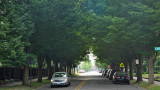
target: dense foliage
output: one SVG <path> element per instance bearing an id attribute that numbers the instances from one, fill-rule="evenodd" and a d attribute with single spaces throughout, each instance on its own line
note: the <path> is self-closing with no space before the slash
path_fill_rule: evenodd
<path id="1" fill-rule="evenodd" d="M 140 66 L 145 59 L 148 64 L 150 78 L 153 77 L 153 68 L 155 60 L 156 60 L 157 52 L 155 52 L 153 48 L 160 45 L 160 0 L 0 0 L 0 61 L 2 65 L 13 66 L 20 66 L 27 65 L 28 60 L 33 59 L 34 55 L 37 57 L 37 62 L 39 70 L 44 66 L 44 60 L 46 60 L 48 68 L 52 67 L 51 63 L 53 60 L 55 70 L 61 69 L 61 65 L 63 69 L 67 67 L 71 69 L 73 67 L 77 66 L 80 61 L 85 61 L 85 55 L 89 54 L 89 50 L 93 50 L 93 53 L 98 57 L 96 62 L 99 63 L 96 65 L 111 65 L 112 68 L 119 68 L 119 63 L 124 62 L 126 67 L 136 59 L 139 59 L 141 63 L 140 62 Z M 41 72 L 38 73 L 41 77 Z"/>

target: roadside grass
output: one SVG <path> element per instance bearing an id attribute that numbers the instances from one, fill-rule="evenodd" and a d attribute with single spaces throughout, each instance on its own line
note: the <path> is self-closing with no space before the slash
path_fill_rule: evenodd
<path id="1" fill-rule="evenodd" d="M 73 74 L 69 76 L 74 77 L 75 77 L 79 75 L 80 74 Z"/>
<path id="2" fill-rule="evenodd" d="M 148 85 L 148 83 L 146 82 L 141 81 L 140 83 L 137 83 L 136 80 L 131 80 L 130 83 L 140 87 L 146 88 L 144 89 L 149 90 L 160 90 L 160 86 L 158 85 L 152 84 L 154 85 Z"/>
<path id="3" fill-rule="evenodd" d="M 50 80 L 44 79 L 43 79 L 42 83 L 34 82 L 31 83 L 31 87 L 29 87 L 21 85 L 14 86 L 2 88 L 0 90 L 35 90 L 40 87 L 46 85 L 50 83 Z"/>
<path id="4" fill-rule="evenodd" d="M 148 90 L 160 90 L 160 86 L 156 85 L 150 85 L 145 88 Z"/>
<path id="5" fill-rule="evenodd" d="M 2 88 L 0 90 L 36 90 L 34 89 L 33 89 L 30 87 L 19 85 L 18 86 L 14 86 Z"/>
<path id="6" fill-rule="evenodd" d="M 148 83 L 146 82 L 141 81 L 140 83 L 137 83 L 136 80 L 131 80 L 131 82 L 130 83 L 140 87 L 144 87 L 144 88 L 148 86 Z"/>
<path id="7" fill-rule="evenodd" d="M 43 86 L 50 83 L 50 80 L 46 79 L 43 79 L 42 83 L 34 82 L 32 83 L 31 88 L 35 89 L 39 87 Z"/>
<path id="8" fill-rule="evenodd" d="M 156 87 L 151 87 L 146 90 L 160 90 L 160 87 L 158 86 Z"/>

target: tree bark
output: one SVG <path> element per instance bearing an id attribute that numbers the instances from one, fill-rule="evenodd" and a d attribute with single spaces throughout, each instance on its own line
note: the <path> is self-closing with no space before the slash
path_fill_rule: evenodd
<path id="1" fill-rule="evenodd" d="M 75 65 L 74 67 L 74 75 L 75 73 Z"/>
<path id="2" fill-rule="evenodd" d="M 128 73 L 128 64 L 126 62 L 125 67 L 125 72 Z"/>
<path id="3" fill-rule="evenodd" d="M 50 80 L 52 78 L 53 72 L 51 65 L 51 60 L 47 55 L 46 60 L 48 72 L 48 80 Z"/>
<path id="4" fill-rule="evenodd" d="M 30 85 L 29 80 L 29 65 L 27 64 L 28 65 L 24 66 L 23 71 L 23 76 L 22 85 L 29 86 Z M 27 53 L 31 52 L 31 47 L 33 46 L 30 46 L 25 48 L 25 52 Z M 26 63 L 28 63 L 28 62 L 27 60 Z"/>
<path id="5" fill-rule="evenodd" d="M 58 63 L 58 61 L 54 61 L 55 71 L 55 72 L 59 72 Z"/>
<path id="6" fill-rule="evenodd" d="M 154 64 L 151 58 L 148 62 L 150 63 L 148 63 L 149 67 L 148 65 L 149 74 L 148 79 L 148 84 L 154 84 Z"/>
<path id="7" fill-rule="evenodd" d="M 137 56 L 140 58 L 138 58 L 139 60 L 139 64 L 137 64 L 137 82 L 140 83 L 138 82 L 143 81 L 142 78 L 142 64 L 143 60 L 141 55 Z"/>
<path id="8" fill-rule="evenodd" d="M 153 59 L 157 59 L 155 57 L 155 55 L 153 55 L 147 59 L 148 69 L 149 72 L 148 81 L 149 86 L 150 84 L 154 84 L 154 66 L 155 60 Z"/>
<path id="9" fill-rule="evenodd" d="M 70 64 L 69 66 L 69 74 L 70 76 L 72 74 L 71 69 L 72 71 L 72 66 Z"/>
<path id="10" fill-rule="evenodd" d="M 29 79 L 29 65 L 25 65 L 27 66 L 24 66 L 23 71 L 23 76 L 22 85 L 27 86 L 31 85 L 30 84 Z"/>
<path id="11" fill-rule="evenodd" d="M 42 55 L 41 54 L 37 57 L 38 63 L 38 78 L 37 82 L 42 83 L 42 71 L 43 63 L 44 59 Z"/>
<path id="12" fill-rule="evenodd" d="M 60 67 L 59 68 L 60 71 L 65 71 L 63 69 L 63 65 L 60 63 L 59 62 Z"/>
<path id="13" fill-rule="evenodd" d="M 129 70 L 130 73 L 130 79 L 133 80 L 133 60 L 131 60 L 130 59 L 129 64 L 130 72 Z"/>

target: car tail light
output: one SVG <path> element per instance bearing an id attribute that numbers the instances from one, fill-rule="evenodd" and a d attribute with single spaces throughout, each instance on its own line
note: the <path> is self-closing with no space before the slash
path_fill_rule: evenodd
<path id="1" fill-rule="evenodd" d="M 128 79 L 130 79 L 130 77 L 125 77 Z"/>
<path id="2" fill-rule="evenodd" d="M 120 78 L 118 75 L 116 78 Z"/>

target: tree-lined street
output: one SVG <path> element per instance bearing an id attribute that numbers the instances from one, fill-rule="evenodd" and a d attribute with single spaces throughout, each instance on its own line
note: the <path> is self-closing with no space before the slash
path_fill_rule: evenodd
<path id="1" fill-rule="evenodd" d="M 113 84 L 111 79 L 110 81 L 109 79 L 102 76 L 101 73 L 95 72 L 86 72 L 88 73 L 79 74 L 81 75 L 71 79 L 71 86 L 67 87 L 60 86 L 58 87 L 50 88 L 50 85 L 48 85 L 37 90 L 53 90 L 51 89 L 58 90 L 143 90 L 142 88 L 138 88 L 134 86 L 125 84 Z M 85 82 L 84 83 L 84 84 L 81 83 Z"/>
<path id="2" fill-rule="evenodd" d="M 30 86 L 30 78 L 37 78 L 37 83 L 43 83 L 42 77 L 47 76 L 49 81 L 55 72 L 66 72 L 70 75 L 75 74 L 80 69 L 79 65 L 83 62 L 81 69 L 85 69 L 87 71 L 95 69 L 101 69 L 105 70 L 109 68 L 118 71 L 123 71 L 129 74 L 131 81 L 135 75 L 137 78 L 136 82 L 139 83 L 143 80 L 143 75 L 147 74 L 148 82 L 147 86 L 154 84 L 154 80 L 160 80 L 160 10 L 160 0 L 0 0 L 0 74 L 0 84 L 5 84 L 9 82 L 16 81 L 22 81 L 22 86 Z M 95 60 L 95 66 L 91 68 L 91 63 L 89 59 L 89 53 L 96 57 Z M 123 63 L 122 67 L 121 67 L 120 63 Z M 83 86 L 87 85 L 87 80 L 85 85 Z M 155 78 L 155 73 L 157 75 Z"/>

